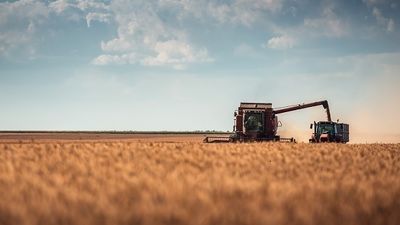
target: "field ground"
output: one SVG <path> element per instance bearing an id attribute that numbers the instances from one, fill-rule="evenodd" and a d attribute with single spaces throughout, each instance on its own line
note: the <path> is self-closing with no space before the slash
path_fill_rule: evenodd
<path id="1" fill-rule="evenodd" d="M 103 142 L 115 141 L 124 142 L 167 142 L 171 143 L 184 142 L 201 142 L 207 136 L 229 136 L 229 134 L 223 133 L 219 134 L 202 132 L 175 132 L 177 133 L 169 132 L 94 132 L 19 132 L 0 132 L 0 143 L 32 143 L 36 142 L 41 143 L 58 141 L 56 142 L 86 142 L 90 141 Z"/>
<path id="2" fill-rule="evenodd" d="M 203 144 L 198 136 L 185 139 L 173 135 L 168 137 L 128 138 L 43 138 L 2 136 L 0 143 L 0 224 L 167 224 L 315 224 L 400 224 L 400 144 L 373 144 L 367 145 L 268 143 L 234 144 Z"/>

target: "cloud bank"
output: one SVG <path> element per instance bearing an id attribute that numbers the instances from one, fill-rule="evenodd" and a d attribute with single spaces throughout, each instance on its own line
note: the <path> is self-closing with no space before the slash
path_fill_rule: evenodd
<path id="1" fill-rule="evenodd" d="M 207 43 L 199 42 L 196 38 L 197 27 L 209 31 L 228 28 L 239 29 L 244 29 L 266 33 L 265 39 L 270 36 L 266 43 L 257 45 L 271 49 L 282 50 L 288 50 L 319 38 L 329 38 L 338 39 L 350 36 L 366 30 L 374 30 L 369 27 L 358 28 L 358 24 L 352 23 L 351 18 L 342 16 L 341 1 L 323 1 L 315 3 L 282 0 L 229 0 L 223 1 L 201 0 L 139 0 L 135 1 L 121 0 L 104 1 L 90 0 L 62 0 L 50 1 L 20 0 L 20 1 L 0 3 L 0 56 L 9 55 L 16 51 L 23 51 L 33 56 L 37 49 L 37 42 L 43 41 L 39 30 L 53 19 L 58 19 L 73 23 L 86 23 L 88 30 L 101 23 L 116 30 L 113 38 L 106 37 L 99 44 L 100 54 L 96 55 L 90 60 L 92 64 L 101 66 L 114 65 L 135 64 L 147 67 L 169 67 L 177 69 L 186 68 L 189 64 L 208 63 L 218 60 L 213 55 L 213 51 Z M 371 16 L 375 19 L 376 25 L 383 28 L 389 33 L 394 33 L 396 29 L 396 19 L 388 12 L 396 10 L 397 5 L 393 1 L 369 0 L 364 0 L 359 3 L 368 9 Z M 240 46 L 232 46 L 233 50 Z"/>

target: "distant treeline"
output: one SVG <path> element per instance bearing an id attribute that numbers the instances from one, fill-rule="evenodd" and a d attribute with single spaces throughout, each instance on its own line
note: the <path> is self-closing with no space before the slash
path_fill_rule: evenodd
<path id="1" fill-rule="evenodd" d="M 110 131 L 69 131 L 56 130 L 52 131 L 46 130 L 0 130 L 0 133 L 74 133 L 95 134 L 230 134 L 233 132 L 227 131 L 206 130 L 202 131 L 200 130 L 192 131 L 118 131 L 114 130 Z"/>

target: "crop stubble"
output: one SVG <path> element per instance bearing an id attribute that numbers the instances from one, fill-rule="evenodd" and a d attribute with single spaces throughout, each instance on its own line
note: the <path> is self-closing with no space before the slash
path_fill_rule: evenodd
<path id="1" fill-rule="evenodd" d="M 335 144 L 284 144 L 278 143 L 226 144 L 129 142 L 89 142 L 65 143 L 55 141 L 43 143 L 21 144 L 0 144 L 0 224 L 400 224 L 400 144 L 349 145 Z"/>

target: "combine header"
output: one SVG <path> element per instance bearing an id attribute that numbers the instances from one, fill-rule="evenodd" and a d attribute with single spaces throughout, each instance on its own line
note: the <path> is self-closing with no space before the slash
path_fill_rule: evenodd
<path id="1" fill-rule="evenodd" d="M 228 137 L 218 136 L 210 136 L 205 138 L 203 142 L 210 143 L 233 142 L 243 142 L 280 141 L 295 142 L 295 138 L 283 138 L 277 135 L 277 128 L 282 125 L 278 119 L 277 115 L 280 114 L 321 105 L 326 111 L 328 123 L 336 124 L 331 121 L 331 117 L 328 102 L 325 100 L 321 101 L 305 104 L 301 104 L 277 109 L 273 109 L 271 103 L 251 103 L 245 102 L 241 103 L 238 109 L 234 114 L 234 134 Z M 321 135 L 314 135 L 312 139 L 316 141 L 312 142 L 319 142 Z"/>

